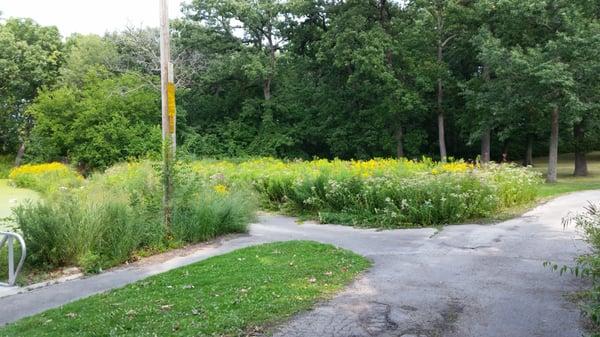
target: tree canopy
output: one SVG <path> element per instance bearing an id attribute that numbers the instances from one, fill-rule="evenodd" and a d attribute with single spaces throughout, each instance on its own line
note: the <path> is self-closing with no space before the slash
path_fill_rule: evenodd
<path id="1" fill-rule="evenodd" d="M 585 152 L 598 147 L 600 88 L 598 80 L 600 60 L 596 55 L 600 47 L 600 4 L 587 0 L 334 0 L 194 0 L 183 6 L 184 17 L 172 22 L 172 42 L 178 89 L 178 125 L 180 150 L 198 156 L 223 157 L 266 155 L 290 158 L 365 158 L 394 156 L 418 158 L 424 155 L 443 160 L 447 157 L 479 158 L 482 162 L 509 160 L 531 164 L 532 155 L 549 155 L 551 164 L 559 150 L 576 152 L 576 174 L 586 175 Z M 158 98 L 158 31 L 154 29 L 130 29 L 101 36 L 72 36 L 63 42 L 54 27 L 42 27 L 27 19 L 9 19 L 0 25 L 1 151 L 14 154 L 22 145 L 27 160 L 69 160 L 87 169 L 106 167 L 113 162 L 156 152 L 159 107 Z M 548 180 L 556 180 L 555 172 L 549 172 Z"/>

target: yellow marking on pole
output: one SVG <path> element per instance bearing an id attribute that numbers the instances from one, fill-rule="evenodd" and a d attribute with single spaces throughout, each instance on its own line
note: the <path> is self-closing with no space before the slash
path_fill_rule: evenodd
<path id="1" fill-rule="evenodd" d="M 176 108 L 175 99 L 175 84 L 171 82 L 168 83 L 167 92 L 168 105 L 169 125 L 169 133 L 172 134 L 175 132 Z"/>

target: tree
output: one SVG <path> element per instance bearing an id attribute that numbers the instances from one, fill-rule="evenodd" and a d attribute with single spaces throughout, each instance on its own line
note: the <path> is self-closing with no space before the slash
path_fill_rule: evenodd
<path id="1" fill-rule="evenodd" d="M 491 66 L 495 70 L 496 82 L 493 90 L 502 95 L 495 95 L 504 107 L 499 115 L 505 121 L 514 121 L 516 116 L 524 116 L 523 111 L 537 110 L 549 117 L 550 136 L 549 143 L 549 159 L 547 181 L 556 183 L 560 117 L 562 113 L 567 121 L 579 104 L 575 89 L 575 82 L 570 63 L 561 56 L 561 43 L 557 42 L 557 36 L 567 31 L 565 22 L 554 19 L 568 17 L 571 13 L 568 4 L 547 3 L 543 0 L 538 0 L 535 6 L 521 6 L 519 13 L 522 17 L 515 18 L 534 27 L 523 37 L 515 37 L 525 31 L 514 31 L 514 27 L 506 28 L 496 33 L 505 40 L 487 33 L 482 44 L 480 59 Z M 515 45 L 513 41 L 522 42 Z M 515 8 L 510 8 L 511 14 Z"/>
<path id="2" fill-rule="evenodd" d="M 156 113 L 159 109 L 159 95 L 134 73 L 108 77 L 93 71 L 86 75 L 81 87 L 63 86 L 50 90 L 43 91 L 28 110 L 36 122 L 31 132 L 30 149 L 27 154 L 29 160 L 42 161 L 67 160 L 77 164 L 84 173 L 94 169 L 102 169 L 124 159 L 142 157 L 147 155 L 160 153 L 161 135 L 159 126 L 161 117 Z"/>
<path id="3" fill-rule="evenodd" d="M 0 152 L 7 153 L 14 153 L 19 148 L 16 162 L 18 166 L 25 149 L 25 143 L 32 121 L 25 113 L 26 108 L 36 96 L 39 89 L 43 86 L 52 84 L 56 80 L 62 59 L 62 44 L 60 36 L 56 27 L 43 27 L 29 19 L 8 19 L 0 27 Z"/>
<path id="4" fill-rule="evenodd" d="M 277 54 L 283 46 L 287 39 L 285 32 L 291 19 L 286 1 L 277 0 L 254 0 L 248 1 L 226 0 L 194 0 L 186 9 L 187 17 L 205 24 L 228 37 L 237 33 L 243 34 L 242 42 L 259 53 L 249 53 L 245 70 L 262 80 L 264 100 L 270 100 L 272 95 L 272 84 L 277 68 Z"/>
<path id="5" fill-rule="evenodd" d="M 109 69 L 114 68 L 118 61 L 119 56 L 115 45 L 109 41 L 96 35 L 72 35 L 66 42 L 64 54 L 64 63 L 60 69 L 61 83 L 65 83 L 77 87 L 82 86 L 87 74 L 99 68 L 104 69 Z"/>
<path id="6" fill-rule="evenodd" d="M 424 0 L 422 1 L 413 1 L 409 2 L 409 6 L 414 6 L 412 9 L 415 22 L 414 27 L 424 29 L 418 33 L 423 40 L 425 46 L 433 47 L 437 69 L 435 84 L 436 90 L 435 106 L 438 135 L 439 154 L 442 161 L 446 161 L 447 157 L 445 116 L 444 101 L 444 82 L 449 76 L 447 65 L 444 59 L 444 55 L 451 42 L 456 39 L 459 32 L 459 28 L 454 20 L 460 16 L 459 13 L 460 5 L 458 1 L 450 0 Z"/>

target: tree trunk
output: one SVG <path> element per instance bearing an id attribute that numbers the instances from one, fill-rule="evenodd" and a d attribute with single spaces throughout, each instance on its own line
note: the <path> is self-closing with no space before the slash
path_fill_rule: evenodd
<path id="1" fill-rule="evenodd" d="M 396 131 L 395 137 L 396 139 L 396 148 L 397 158 L 401 158 L 405 157 L 404 153 L 403 142 L 403 132 L 402 127 L 398 127 Z"/>
<path id="2" fill-rule="evenodd" d="M 20 145 L 15 159 L 15 163 L 14 163 L 17 167 L 21 165 L 23 157 L 24 157 L 25 149 L 26 148 L 25 141 L 22 141 Z"/>
<path id="3" fill-rule="evenodd" d="M 440 152 L 441 162 L 447 162 L 447 153 L 445 141 L 444 116 L 443 105 L 443 82 L 441 77 L 438 77 L 437 82 L 437 103 L 438 125 L 438 136 Z M 441 11 L 438 7 L 437 16 L 437 28 L 438 32 L 437 51 L 437 59 L 438 65 L 442 66 L 441 65 L 443 61 L 443 49 L 446 42 L 442 41 L 443 37 L 443 21 Z"/>
<path id="4" fill-rule="evenodd" d="M 584 126 L 584 122 L 582 121 L 574 125 L 575 154 L 575 161 L 574 176 L 587 176 L 588 174 L 587 160 L 585 151 L 584 142 L 585 131 Z"/>
<path id="5" fill-rule="evenodd" d="M 438 113 L 438 137 L 439 141 L 440 157 L 442 162 L 446 162 L 447 158 L 447 154 L 445 140 L 444 114 L 442 105 L 443 99 L 443 87 L 442 80 L 440 77 L 438 80 L 437 107 Z"/>
<path id="6" fill-rule="evenodd" d="M 491 132 L 490 123 L 486 122 L 485 126 L 482 131 L 481 140 L 481 162 L 485 164 L 490 162 Z M 484 63 L 483 68 L 483 78 L 485 82 L 490 82 L 490 70 L 488 65 Z"/>
<path id="7" fill-rule="evenodd" d="M 481 161 L 484 165 L 485 164 L 490 162 L 490 150 L 491 136 L 491 132 L 489 128 L 487 128 L 482 132 L 481 139 Z"/>
<path id="8" fill-rule="evenodd" d="M 552 183 L 557 183 L 557 170 L 558 152 L 559 130 L 559 108 L 555 107 L 552 111 L 551 118 L 551 133 L 549 149 L 549 157 L 547 177 L 547 182 Z"/>
<path id="9" fill-rule="evenodd" d="M 509 144 L 509 140 L 506 140 L 503 146 L 502 151 L 502 158 L 501 162 L 503 163 L 507 163 L 509 161 L 508 156 Z"/>
<path id="10" fill-rule="evenodd" d="M 266 37 L 269 50 L 268 49 L 269 55 L 269 70 L 267 76 L 263 82 L 263 87 L 264 99 L 267 101 L 271 99 L 271 86 L 273 78 L 275 73 L 276 63 L 276 47 L 273 40 L 273 35 L 272 31 L 273 27 L 269 23 Z"/>
<path id="11" fill-rule="evenodd" d="M 264 98 L 266 101 L 270 100 L 271 96 L 271 78 L 269 74 L 268 77 L 264 80 L 263 84 L 263 88 Z"/>
<path id="12" fill-rule="evenodd" d="M 529 135 L 527 141 L 527 145 L 524 162 L 524 166 L 533 166 L 533 136 Z"/>

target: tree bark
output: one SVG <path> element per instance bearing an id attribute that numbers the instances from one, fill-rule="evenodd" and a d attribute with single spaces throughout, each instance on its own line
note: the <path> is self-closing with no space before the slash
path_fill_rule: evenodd
<path id="1" fill-rule="evenodd" d="M 487 128 L 483 130 L 481 137 L 481 162 L 485 164 L 490 162 L 490 150 L 491 136 L 491 132 L 489 128 Z"/>
<path id="2" fill-rule="evenodd" d="M 272 29 L 274 28 L 269 23 L 267 33 L 267 42 L 269 50 L 269 70 L 266 78 L 263 82 L 263 87 L 264 99 L 267 101 L 271 99 L 271 86 L 273 78 L 275 73 L 276 63 L 276 50 L 277 48 L 274 43 Z"/>
<path id="3" fill-rule="evenodd" d="M 527 146 L 525 155 L 524 162 L 523 161 L 524 166 L 533 166 L 533 136 L 529 135 L 527 141 Z"/>
<path id="4" fill-rule="evenodd" d="M 491 134 L 491 129 L 489 123 L 487 122 L 487 118 L 483 117 L 486 122 L 484 129 L 482 130 L 481 141 L 481 162 L 485 164 L 490 162 Z M 488 65 L 484 63 L 483 70 L 483 78 L 485 82 L 490 82 L 490 70 Z"/>
<path id="5" fill-rule="evenodd" d="M 403 145 L 403 131 L 401 126 L 399 126 L 396 131 L 395 135 L 396 143 L 396 150 L 397 158 L 401 158 L 405 157 Z"/>
<path id="6" fill-rule="evenodd" d="M 548 163 L 547 182 L 552 183 L 557 183 L 557 172 L 558 152 L 559 130 L 559 107 L 554 107 L 552 111 L 551 118 L 551 135 L 550 139 Z"/>
<path id="7" fill-rule="evenodd" d="M 264 80 L 263 84 L 263 88 L 264 98 L 266 101 L 270 100 L 271 96 L 271 79 L 269 75 L 268 78 Z"/>
<path id="8" fill-rule="evenodd" d="M 25 143 L 25 141 L 22 141 L 20 145 L 15 159 L 15 163 L 14 163 L 17 167 L 21 165 L 24 155 L 26 146 Z"/>
<path id="9" fill-rule="evenodd" d="M 439 141 L 440 157 L 442 162 L 446 162 L 447 158 L 447 154 L 445 140 L 444 114 L 442 105 L 443 99 L 443 87 L 442 80 L 440 77 L 438 80 L 437 107 L 438 113 L 438 137 Z"/>
<path id="10" fill-rule="evenodd" d="M 582 121 L 574 125 L 575 154 L 575 161 L 574 176 L 588 176 L 588 169 L 584 143 L 585 130 L 583 121 Z"/>
<path id="11" fill-rule="evenodd" d="M 440 152 L 440 157 L 442 162 L 445 162 L 447 158 L 446 146 L 445 141 L 444 118 L 443 109 L 443 85 L 442 78 L 438 76 L 437 83 L 437 103 L 438 125 L 438 137 Z M 437 12 L 438 16 L 437 17 L 438 41 L 437 56 L 438 65 L 442 65 L 441 64 L 443 60 L 442 31 L 442 24 L 441 13 Z"/>

